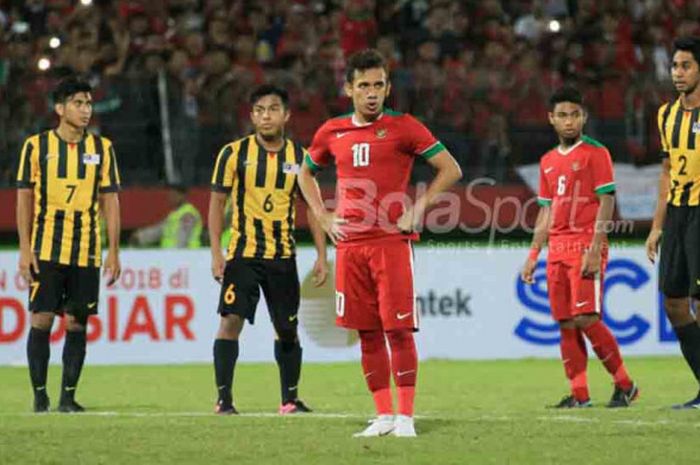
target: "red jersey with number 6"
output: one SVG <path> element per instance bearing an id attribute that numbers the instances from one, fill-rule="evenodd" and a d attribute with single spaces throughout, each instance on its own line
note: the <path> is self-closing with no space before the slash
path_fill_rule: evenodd
<path id="1" fill-rule="evenodd" d="M 375 120 L 368 124 L 359 124 L 352 114 L 330 119 L 317 130 L 306 158 L 307 164 L 314 172 L 326 166 L 334 159 L 337 173 L 336 214 L 348 222 L 341 228 L 346 234 L 346 243 L 396 237 L 417 239 L 417 234 L 403 235 L 395 225 L 404 211 L 404 205 L 410 201 L 406 193 L 415 156 L 421 156 L 427 160 L 445 149 L 424 125 L 410 115 L 386 110 Z"/>
<path id="2" fill-rule="evenodd" d="M 540 187 L 538 201 L 539 205 L 551 205 L 552 217 L 549 232 L 548 260 L 553 260 L 576 256 L 580 256 L 584 248 L 590 244 L 595 231 L 595 221 L 599 206 L 599 195 L 612 193 L 615 189 L 612 160 L 609 152 L 601 143 L 584 135 L 581 140 L 566 151 L 562 151 L 559 147 L 552 149 L 543 156 L 540 162 Z"/>

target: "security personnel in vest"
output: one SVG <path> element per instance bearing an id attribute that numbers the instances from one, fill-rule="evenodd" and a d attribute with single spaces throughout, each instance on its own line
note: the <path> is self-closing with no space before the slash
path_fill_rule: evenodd
<path id="1" fill-rule="evenodd" d="M 176 248 L 184 248 L 195 249 L 201 247 L 201 240 L 203 224 L 201 216 L 197 208 L 187 201 L 187 187 L 180 184 L 170 184 L 169 199 L 173 209 L 164 220 L 157 224 L 136 230 L 131 237 L 130 244 L 139 246 L 152 245 L 159 243 L 161 248 L 165 249 Z"/>

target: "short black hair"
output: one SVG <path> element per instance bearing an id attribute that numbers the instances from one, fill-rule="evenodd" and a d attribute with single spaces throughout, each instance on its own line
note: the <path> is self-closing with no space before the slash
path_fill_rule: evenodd
<path id="1" fill-rule="evenodd" d="M 555 106 L 559 103 L 566 102 L 577 104 L 583 107 L 584 105 L 584 101 L 582 96 L 580 92 L 575 88 L 571 86 L 563 86 L 556 90 L 551 96 L 549 100 L 550 110 L 554 110 Z"/>
<path id="2" fill-rule="evenodd" d="M 281 100 L 285 108 L 288 108 L 289 101 L 289 97 L 288 92 L 284 89 L 275 85 L 271 84 L 265 84 L 256 88 L 251 94 L 249 100 L 250 105 L 253 105 L 259 100 L 263 97 L 269 95 L 274 95 L 278 96 Z"/>
<path id="3" fill-rule="evenodd" d="M 91 85 L 87 82 L 75 76 L 69 76 L 60 81 L 54 90 L 52 96 L 54 103 L 65 103 L 67 99 L 76 94 L 83 92 L 88 93 L 92 91 Z"/>
<path id="4" fill-rule="evenodd" d="M 696 37 L 681 37 L 674 40 L 673 53 L 674 56 L 677 51 L 683 51 L 690 52 L 693 56 L 696 62 L 700 65 L 700 38 Z"/>
<path id="5" fill-rule="evenodd" d="M 355 71 L 363 71 L 375 68 L 382 68 L 388 73 L 387 63 L 383 55 L 377 49 L 365 49 L 354 54 L 349 58 L 346 70 L 346 74 L 345 78 L 348 83 L 353 83 Z"/>

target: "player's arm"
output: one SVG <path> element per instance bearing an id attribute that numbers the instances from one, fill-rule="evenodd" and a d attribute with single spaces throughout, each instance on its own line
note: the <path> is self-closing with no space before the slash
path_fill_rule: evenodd
<path id="1" fill-rule="evenodd" d="M 524 282 L 531 284 L 534 282 L 533 276 L 537 261 L 537 257 L 547 241 L 551 217 L 551 203 L 540 200 L 540 208 L 537 215 L 529 254 L 525 264 L 521 272 L 521 277 Z"/>
<path id="2" fill-rule="evenodd" d="M 398 228 L 404 232 L 410 232 L 418 229 L 426 210 L 436 202 L 438 195 L 448 189 L 462 178 L 462 172 L 460 166 L 448 150 L 444 149 L 427 159 L 428 164 L 435 170 L 436 174 L 425 193 L 416 199 L 413 209 L 407 209 L 397 223 Z"/>
<path id="3" fill-rule="evenodd" d="M 334 244 L 339 240 L 345 239 L 346 235 L 341 231 L 340 226 L 346 223 L 346 221 L 336 216 L 335 212 L 327 211 L 324 206 L 320 188 L 315 176 L 327 163 L 330 155 L 327 139 L 329 138 L 324 124 L 315 134 L 310 148 L 305 154 L 301 169 L 297 179 L 299 187 L 312 215 L 314 216 L 321 228 L 329 237 Z"/>
<path id="4" fill-rule="evenodd" d="M 317 258 L 314 264 L 313 271 L 313 278 L 315 286 L 320 287 L 325 283 L 328 273 L 326 234 L 315 215 L 310 210 L 307 203 L 307 218 L 309 227 L 317 254 Z"/>
<path id="5" fill-rule="evenodd" d="M 602 253 L 603 249 L 606 245 L 607 233 L 607 227 L 612 220 L 615 206 L 614 196 L 615 188 L 612 160 L 610 153 L 606 149 L 592 158 L 591 166 L 594 183 L 594 191 L 598 198 L 599 204 L 595 221 L 592 241 L 584 255 L 581 271 L 581 275 L 591 277 L 600 271 Z"/>
<path id="6" fill-rule="evenodd" d="M 17 227 L 20 245 L 20 252 L 19 269 L 20 273 L 27 283 L 32 283 L 33 279 L 31 273 L 32 269 L 35 273 L 39 272 L 37 259 L 32 249 L 31 239 L 33 218 L 34 197 L 33 190 L 35 180 L 37 176 L 38 152 L 30 139 L 26 140 L 20 153 L 17 174 L 17 196 L 16 215 Z"/>
<path id="7" fill-rule="evenodd" d="M 667 202 L 670 184 L 670 158 L 664 157 L 662 161 L 662 166 L 659 178 L 658 187 L 658 194 L 657 203 L 651 229 L 646 241 L 646 250 L 647 256 L 652 263 L 655 262 L 658 250 L 659 243 L 662 235 L 663 225 L 665 221 L 667 209 Z"/>
<path id="8" fill-rule="evenodd" d="M 612 219 L 615 206 L 615 197 L 612 193 L 598 194 L 599 204 L 595 222 L 593 239 L 590 246 L 585 253 L 581 273 L 584 276 L 591 276 L 600 271 L 602 249 L 605 245 L 607 237 L 606 227 Z"/>
<path id="9" fill-rule="evenodd" d="M 214 279 L 220 283 L 223 279 L 225 260 L 221 245 L 221 238 L 223 231 L 225 219 L 225 211 L 227 198 L 231 191 L 236 175 L 235 167 L 237 155 L 235 151 L 235 145 L 228 144 L 219 153 L 215 163 L 211 181 L 211 188 L 207 224 L 209 230 L 212 261 L 211 268 Z"/>
<path id="10" fill-rule="evenodd" d="M 99 195 L 105 217 L 107 227 L 108 247 L 108 252 L 104 267 L 104 273 L 108 278 L 107 286 L 112 285 L 119 277 L 121 273 L 121 267 L 119 258 L 120 222 L 120 204 L 117 192 L 106 192 Z"/>
<path id="11" fill-rule="evenodd" d="M 31 236 L 34 198 L 33 189 L 29 188 L 21 188 L 17 190 L 17 200 L 16 217 L 20 248 L 20 253 L 19 270 L 21 275 L 27 283 L 32 283 L 33 280 L 31 270 L 38 274 L 38 263 L 36 257 L 31 248 Z"/>
<path id="12" fill-rule="evenodd" d="M 212 275 L 217 282 L 222 282 L 225 265 L 225 258 L 222 251 L 221 242 L 221 238 L 224 226 L 225 210 L 228 194 L 225 192 L 212 191 L 210 197 L 208 215 L 208 224 L 210 239 L 210 248 L 212 259 Z"/>
<path id="13" fill-rule="evenodd" d="M 521 279 L 531 285 L 534 281 L 533 276 L 539 254 L 547 241 L 552 215 L 552 207 L 553 195 L 547 178 L 544 172 L 543 162 L 545 164 L 544 159 L 540 162 L 539 173 L 539 190 L 537 200 L 540 209 L 537 216 L 531 245 L 528 257 L 521 271 Z"/>

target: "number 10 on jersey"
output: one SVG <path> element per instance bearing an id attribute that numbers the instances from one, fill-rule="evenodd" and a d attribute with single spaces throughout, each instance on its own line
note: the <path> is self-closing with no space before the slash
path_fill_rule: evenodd
<path id="1" fill-rule="evenodd" d="M 353 167 L 361 167 L 368 166 L 370 161 L 370 147 L 369 143 L 357 143 L 352 146 L 353 156 Z"/>

